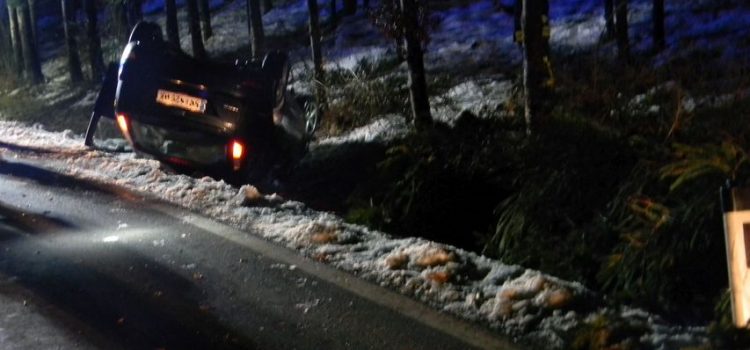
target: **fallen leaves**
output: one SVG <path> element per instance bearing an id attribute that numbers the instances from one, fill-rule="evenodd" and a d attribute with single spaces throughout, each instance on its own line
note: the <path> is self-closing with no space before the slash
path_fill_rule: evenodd
<path id="1" fill-rule="evenodd" d="M 449 252 L 442 248 L 432 248 L 426 250 L 415 262 L 416 265 L 425 268 L 445 265 L 451 262 L 455 262 L 456 258 L 455 254 Z"/>
<path id="2" fill-rule="evenodd" d="M 388 256 L 385 260 L 385 263 L 388 268 L 392 270 L 396 270 L 404 268 L 408 264 L 409 260 L 409 255 L 401 253 L 400 254 L 396 254 Z"/>

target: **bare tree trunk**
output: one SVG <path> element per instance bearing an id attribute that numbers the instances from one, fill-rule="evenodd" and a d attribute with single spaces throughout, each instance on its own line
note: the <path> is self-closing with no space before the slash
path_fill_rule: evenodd
<path id="1" fill-rule="evenodd" d="M 166 28 L 168 41 L 174 45 L 179 48 L 181 47 L 180 43 L 178 22 L 177 21 L 177 15 L 176 0 L 165 0 L 166 24 Z"/>
<path id="2" fill-rule="evenodd" d="M 251 39 L 251 49 L 253 58 L 260 58 L 264 50 L 264 34 L 260 4 L 260 0 L 247 0 L 247 6 L 248 28 Z"/>
<path id="3" fill-rule="evenodd" d="M 40 61 L 36 45 L 33 41 L 33 35 L 32 31 L 30 10 L 28 6 L 20 6 L 20 14 L 18 18 L 19 26 L 21 34 L 21 41 L 25 65 L 26 76 L 29 81 L 34 84 L 39 84 L 45 81 L 42 73 Z"/>
<path id="4" fill-rule="evenodd" d="M 330 20 L 332 24 L 335 27 L 337 25 L 338 21 L 337 4 L 337 0 L 331 0 L 329 4 L 330 4 Z"/>
<path id="5" fill-rule="evenodd" d="M 5 72 L 9 72 L 13 70 L 13 62 L 12 64 L 13 56 L 13 51 L 10 39 L 10 34 L 8 29 L 5 25 L 4 19 L 0 15 L 0 68 Z"/>
<path id="6" fill-rule="evenodd" d="M 406 52 L 404 40 L 404 39 L 400 37 L 395 39 L 395 50 L 397 62 L 401 63 L 402 62 L 406 61 Z"/>
<path id="7" fill-rule="evenodd" d="M 199 0 L 198 5 L 199 3 L 201 25 L 203 32 L 203 39 L 206 40 L 212 36 L 211 16 L 210 11 L 209 0 Z"/>
<path id="8" fill-rule="evenodd" d="M 24 62 L 23 51 L 21 41 L 21 34 L 18 21 L 19 15 L 19 11 L 17 7 L 8 5 L 9 21 L 9 28 L 13 53 L 14 68 L 19 78 L 23 77 L 24 67 Z"/>
<path id="9" fill-rule="evenodd" d="M 186 0 L 186 2 L 188 13 L 189 29 L 191 37 L 193 56 L 201 59 L 208 57 L 202 40 L 197 4 L 197 0 Z"/>
<path id="10" fill-rule="evenodd" d="M 409 71 L 409 88 L 413 122 L 417 131 L 422 131 L 428 128 L 432 123 L 429 100 L 428 99 L 424 65 L 422 44 L 417 34 L 417 30 L 419 25 L 418 18 L 418 0 L 400 0 L 401 11 L 404 21 L 404 30 L 403 34 L 406 45 L 406 58 Z"/>
<path id="11" fill-rule="evenodd" d="M 665 15 L 664 0 L 654 0 L 653 3 L 653 36 L 654 44 L 656 51 L 662 51 L 666 47 L 665 32 Z"/>
<path id="12" fill-rule="evenodd" d="M 327 98 L 325 94 L 325 90 L 323 84 L 325 78 L 322 64 L 321 41 L 321 34 L 319 22 L 319 9 L 317 0 L 307 0 L 309 13 L 309 25 L 311 49 L 314 68 L 314 84 L 316 104 L 316 112 L 318 116 L 321 116 L 325 111 L 327 104 Z"/>
<path id="13" fill-rule="evenodd" d="M 616 32 L 616 38 L 618 49 L 618 54 L 621 60 L 626 62 L 630 60 L 630 46 L 628 32 L 628 0 L 615 0 L 615 10 Z"/>
<path id="14" fill-rule="evenodd" d="M 370 6 L 370 4 L 369 0 L 363 0 L 363 8 L 366 10 L 368 10 Z"/>
<path id="15" fill-rule="evenodd" d="M 344 0 L 344 6 L 343 11 L 345 16 L 347 16 L 354 15 L 356 12 L 357 4 L 356 0 Z"/>
<path id="16" fill-rule="evenodd" d="M 77 25 L 75 21 L 75 13 L 76 9 L 72 6 L 71 2 L 75 0 L 61 0 L 61 7 L 62 13 L 64 34 L 66 39 L 66 45 L 68 60 L 68 66 L 71 82 L 77 83 L 83 80 L 83 75 L 81 69 L 81 65 L 76 38 L 77 30 Z"/>
<path id="17" fill-rule="evenodd" d="M 98 28 L 97 20 L 98 13 L 96 5 L 96 0 L 84 0 L 84 6 L 87 19 L 86 28 L 88 43 L 89 62 L 91 70 L 91 79 L 97 82 L 101 79 L 104 73 L 104 63 L 102 55 L 101 44 Z"/>
<path id="18" fill-rule="evenodd" d="M 273 4 L 272 0 L 263 0 L 263 4 L 262 2 L 263 8 L 263 12 L 264 14 L 272 10 L 273 8 Z M 317 7 L 317 4 L 316 5 Z"/>
<path id="19" fill-rule="evenodd" d="M 527 134 L 541 130 L 547 123 L 551 103 L 552 89 L 554 84 L 549 53 L 549 5 L 548 0 L 523 0 L 522 19 L 523 34 L 524 38 L 523 45 L 523 75 L 525 98 L 525 118 L 527 126 Z"/>
<path id="20" fill-rule="evenodd" d="M 37 25 L 36 4 L 36 0 L 27 0 L 27 4 L 29 8 L 30 18 L 30 23 L 29 21 L 32 31 L 32 39 L 34 44 L 37 45 L 38 41 L 37 30 Z"/>
<path id="21" fill-rule="evenodd" d="M 605 29 L 605 37 L 609 39 L 614 37 L 615 31 L 614 8 L 614 0 L 604 0 L 604 5 Z"/>

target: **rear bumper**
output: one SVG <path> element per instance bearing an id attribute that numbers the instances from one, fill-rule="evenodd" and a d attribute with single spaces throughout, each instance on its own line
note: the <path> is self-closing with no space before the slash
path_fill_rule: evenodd
<path id="1" fill-rule="evenodd" d="M 137 117 L 127 117 L 127 127 L 126 136 L 135 150 L 149 155 L 160 161 L 167 163 L 177 168 L 198 170 L 209 175 L 222 176 L 241 174 L 253 157 L 257 147 L 246 139 L 239 137 L 232 133 L 226 133 L 216 132 L 189 124 L 173 125 L 163 125 L 147 123 Z M 243 151 L 240 156 L 233 155 L 233 143 L 241 143 Z"/>

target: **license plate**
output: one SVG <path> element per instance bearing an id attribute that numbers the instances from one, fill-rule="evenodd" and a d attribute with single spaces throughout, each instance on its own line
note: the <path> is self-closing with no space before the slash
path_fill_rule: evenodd
<path id="1" fill-rule="evenodd" d="M 156 100 L 157 103 L 167 106 L 181 108 L 193 112 L 202 113 L 205 111 L 207 100 L 180 93 L 159 89 L 157 93 Z"/>

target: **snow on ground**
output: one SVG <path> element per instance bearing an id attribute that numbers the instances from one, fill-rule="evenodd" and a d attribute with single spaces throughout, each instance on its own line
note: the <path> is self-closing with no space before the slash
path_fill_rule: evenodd
<path id="1" fill-rule="evenodd" d="M 485 117 L 492 114 L 486 112 L 500 111 L 511 97 L 513 85 L 512 81 L 499 78 L 485 78 L 483 79 L 474 79 L 466 81 L 455 86 L 445 93 L 441 95 L 431 97 L 430 102 L 433 119 L 437 120 L 452 126 L 456 123 L 462 111 L 467 111 L 478 117 Z"/>
<path id="2" fill-rule="evenodd" d="M 395 139 L 402 137 L 411 131 L 404 117 L 397 115 L 389 115 L 376 120 L 365 126 L 358 128 L 352 130 L 343 135 L 323 139 L 311 146 L 314 147 L 332 145 L 340 145 L 348 143 L 360 142 L 365 143 L 386 143 Z"/>
<path id="3" fill-rule="evenodd" d="M 606 308 L 593 293 L 579 283 L 567 281 L 519 266 L 509 265 L 454 247 L 417 238 L 398 238 L 362 226 L 350 224 L 333 214 L 309 209 L 303 203 L 285 200 L 277 195 L 265 195 L 248 185 L 238 188 L 208 177 L 196 178 L 165 173 L 157 161 L 137 158 L 132 154 L 114 154 L 86 149 L 81 138 L 69 132 L 48 132 L 37 126 L 30 127 L 14 122 L 0 122 L 0 141 L 20 147 L 0 148 L 0 165 L 19 156 L 39 159 L 53 170 L 76 177 L 119 186 L 184 207 L 289 247 L 308 257 L 332 265 L 366 279 L 426 302 L 436 308 L 466 319 L 487 324 L 501 332 L 523 341 L 544 344 L 548 348 L 564 348 L 566 333 L 602 315 L 615 315 L 646 330 L 640 341 L 652 348 L 674 348 L 678 346 L 701 344 L 707 341 L 705 328 L 674 327 L 641 310 L 628 308 L 616 309 Z M 359 129 L 332 142 L 346 147 L 346 142 L 377 142 L 399 134 L 403 123 L 391 118 L 372 125 L 369 130 Z"/>

